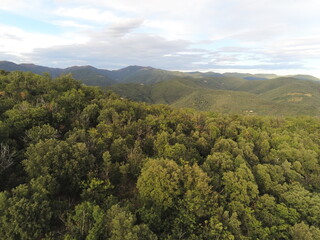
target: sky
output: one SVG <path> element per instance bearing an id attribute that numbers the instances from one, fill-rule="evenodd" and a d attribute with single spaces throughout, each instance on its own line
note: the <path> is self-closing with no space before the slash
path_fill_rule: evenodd
<path id="1" fill-rule="evenodd" d="M 16 63 L 32 63 L 44 66 L 63 68 L 76 65 L 91 65 L 95 67 L 107 69 L 117 69 L 132 65 L 149 66 L 169 70 L 196 71 L 235 72 L 290 74 L 310 74 L 320 78 L 320 0 L 314 0 L 0 0 L 0 60 L 12 61 Z"/>

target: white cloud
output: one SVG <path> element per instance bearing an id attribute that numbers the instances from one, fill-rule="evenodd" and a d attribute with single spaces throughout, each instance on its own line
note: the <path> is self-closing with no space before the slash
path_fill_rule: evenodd
<path id="1" fill-rule="evenodd" d="M 41 48 L 50 47 L 57 44 L 67 44 L 72 42 L 65 39 L 50 35 L 33 33 L 26 32 L 21 29 L 15 27 L 11 27 L 4 25 L 0 25 L 1 49 L 5 49 L 11 53 L 23 53 L 32 51 L 32 49 L 37 48 Z"/>
<path id="2" fill-rule="evenodd" d="M 52 24 L 57 25 L 61 27 L 69 27 L 79 29 L 88 29 L 92 28 L 92 26 L 87 24 L 83 24 L 76 21 L 70 20 L 56 20 L 52 21 Z"/>
<path id="3" fill-rule="evenodd" d="M 24 57 L 28 54 L 29 59 L 35 59 L 39 62 L 60 64 L 84 63 L 100 66 L 122 66 L 130 64 L 152 65 L 156 67 L 175 69 L 231 68 L 246 69 L 285 70 L 290 71 L 294 68 L 316 72 L 320 57 L 320 17 L 318 13 L 320 9 L 320 0 L 187 0 L 183 1 L 179 0 L 103 0 L 36 0 L 32 1 L 22 0 L 11 1 L 5 0 L 0 0 L 0 9 L 27 16 L 57 25 L 62 30 L 57 35 L 41 34 L 35 34 L 19 28 L 11 28 L 4 25 L 0 25 L 0 48 L 2 52 L 0 56 L 4 57 L 6 53 Z"/>
<path id="4" fill-rule="evenodd" d="M 32 6 L 35 7 L 40 5 L 41 1 L 42 0 L 33 0 L 31 5 L 30 2 L 31 1 L 19 0 L 14 0 L 16 1 L 8 0 L 0 0 L 0 9 L 7 10 L 12 10 L 17 11 L 23 9 L 28 9 L 32 7 Z"/>
<path id="5" fill-rule="evenodd" d="M 18 28 L 4 25 L 0 25 L 0 34 L 1 38 L 0 45 L 0 55 L 1 59 L 6 60 L 13 60 L 19 62 L 32 62 L 35 60 L 28 55 L 36 49 L 43 49 L 52 47 L 56 45 L 71 45 L 78 42 L 78 43 L 86 41 L 82 38 L 73 39 L 73 37 L 69 38 L 58 36 L 54 36 L 47 34 L 31 33 Z"/>
<path id="6" fill-rule="evenodd" d="M 86 20 L 100 23 L 100 24 L 113 22 L 115 21 L 119 21 L 121 18 L 117 16 L 113 13 L 111 11 L 103 10 L 96 8 L 85 7 L 81 6 L 82 7 L 70 8 L 61 7 L 52 12 L 56 15 L 68 18 L 73 18 Z"/>
<path id="7" fill-rule="evenodd" d="M 146 34 L 131 34 L 118 38 L 104 38 L 101 36 L 94 35 L 90 42 L 83 44 L 71 45 L 63 45 L 50 48 L 36 49 L 34 52 L 30 53 L 30 58 L 38 59 L 49 63 L 52 59 L 56 60 L 60 67 L 68 63 L 81 61 L 91 65 L 94 61 L 94 66 L 109 68 L 116 68 L 116 66 L 124 66 L 136 64 L 141 65 L 149 65 L 157 67 L 163 67 L 170 68 L 170 65 L 175 63 L 161 60 L 164 55 L 173 53 L 177 51 L 183 51 L 188 46 L 188 42 L 184 41 L 169 41 L 160 37 Z"/>

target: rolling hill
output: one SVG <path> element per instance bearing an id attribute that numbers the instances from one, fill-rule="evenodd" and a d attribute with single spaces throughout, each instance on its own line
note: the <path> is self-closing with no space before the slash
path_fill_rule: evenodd
<path id="1" fill-rule="evenodd" d="M 96 86 L 106 86 L 111 85 L 117 83 L 113 79 L 108 76 L 110 71 L 106 70 L 98 69 L 91 66 L 76 66 L 63 69 L 59 68 L 52 68 L 31 64 L 16 64 L 11 62 L 5 61 L 0 61 L 0 69 L 7 71 L 21 71 L 25 72 L 29 71 L 38 74 L 43 75 L 44 73 L 48 73 L 54 78 L 59 76 L 63 74 L 72 74 L 74 78 L 75 78 L 87 85 Z"/>
<path id="2" fill-rule="evenodd" d="M 108 70 L 100 69 L 90 66 L 75 66 L 63 69 L 45 67 L 32 64 L 16 64 L 11 62 L 3 61 L 0 64 L 0 69 L 8 71 L 30 71 L 38 74 L 49 73 L 52 77 L 56 77 L 62 74 L 72 74 L 77 79 L 88 85 L 100 86 L 117 93 L 123 97 L 138 101 L 146 102 L 156 104 L 167 104 L 177 108 L 191 108 L 203 111 L 213 111 L 227 113 L 235 113 L 261 115 L 306 115 L 319 116 L 320 108 L 320 82 L 317 78 L 307 75 L 299 75 L 280 77 L 274 74 L 259 74 L 241 73 L 189 72 L 167 71 L 150 67 L 130 66 L 117 70 Z"/>
<path id="3" fill-rule="evenodd" d="M 138 84 L 132 83 L 122 84 L 118 84 L 108 87 L 108 89 L 112 90 L 124 97 L 126 97 L 136 101 L 143 101 L 151 103 L 171 104 L 175 101 L 192 93 L 197 90 L 233 90 L 239 88 L 243 84 L 247 82 L 244 80 L 230 77 L 202 78 L 197 78 L 187 77 L 185 78 L 177 77 L 171 80 L 163 81 L 153 84 Z"/>
<path id="4" fill-rule="evenodd" d="M 41 75 L 45 73 L 49 73 L 53 77 L 57 77 L 63 74 L 72 74 L 74 78 L 82 82 L 87 85 L 94 86 L 107 86 L 119 83 L 140 83 L 149 84 L 163 81 L 171 79 L 177 77 L 185 77 L 191 75 L 187 73 L 170 71 L 156 69 L 151 67 L 131 66 L 126 67 L 118 70 L 111 70 L 100 69 L 90 66 L 75 66 L 63 69 L 61 68 L 52 68 L 31 64 L 16 64 L 12 62 L 4 61 L 0 61 L 0 69 L 7 71 L 21 71 L 25 72 L 29 71 Z"/>
<path id="5" fill-rule="evenodd" d="M 160 104 L 168 104 L 177 108 L 191 108 L 202 111 L 213 111 L 225 113 L 231 113 L 257 115 L 275 115 L 279 116 L 292 115 L 305 115 L 320 116 L 320 83 L 308 80 L 303 81 L 293 78 L 286 77 L 264 80 L 246 80 L 239 78 L 221 77 L 201 78 L 180 78 L 148 85 L 138 84 L 119 84 L 107 87 L 122 96 L 137 101 Z"/>
<path id="6" fill-rule="evenodd" d="M 261 74 L 239 73 L 227 73 L 203 72 L 189 72 L 169 71 L 150 67 L 136 66 L 130 66 L 117 70 L 112 70 L 100 69 L 90 66 L 75 66 L 62 69 L 63 68 L 53 68 L 41 66 L 33 64 L 17 64 L 7 61 L 0 61 L 0 70 L 11 71 L 29 71 L 41 75 L 48 72 L 53 77 L 57 77 L 63 74 L 72 74 L 74 78 L 78 79 L 87 85 L 98 86 L 108 86 L 120 83 L 135 83 L 152 84 L 163 81 L 171 80 L 177 78 L 201 78 L 205 79 L 214 77 L 215 78 L 230 78 L 248 80 L 252 81 L 257 80 L 275 79 L 281 77 L 274 74 Z M 295 78 L 301 80 L 306 80 L 319 81 L 319 79 L 313 76 L 307 75 L 294 75 L 286 77 Z"/>

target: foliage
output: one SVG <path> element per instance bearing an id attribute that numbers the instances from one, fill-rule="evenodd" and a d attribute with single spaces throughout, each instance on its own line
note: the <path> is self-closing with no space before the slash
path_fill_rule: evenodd
<path id="1" fill-rule="evenodd" d="M 304 81 L 293 78 L 280 78 L 261 80 L 253 80 L 247 81 L 231 76 L 222 75 L 218 76 L 201 76 L 194 78 L 186 76 L 182 78 L 173 77 L 167 81 L 144 85 L 130 83 L 113 85 L 107 88 L 112 90 L 124 97 L 137 101 L 159 104 L 168 104 L 176 108 L 190 108 L 202 111 L 212 111 L 226 113 L 232 113 L 250 115 L 272 115 L 276 116 L 297 115 L 306 115 L 319 116 L 320 103 L 320 94 L 319 96 L 320 85 L 318 81 Z"/>
<path id="2" fill-rule="evenodd" d="M 29 73 L 13 72 L 0 72 L 0 239 L 7 239 L 217 239 L 319 239 L 320 223 L 320 120 L 314 117 L 264 117 L 245 115 L 225 115 L 207 112 L 201 113 L 184 109 L 176 110 L 164 105 L 150 105 L 123 99 L 111 92 L 105 93 L 96 88 L 84 86 L 67 75 L 54 79 Z M 256 83 L 255 91 L 262 91 L 263 86 Z"/>

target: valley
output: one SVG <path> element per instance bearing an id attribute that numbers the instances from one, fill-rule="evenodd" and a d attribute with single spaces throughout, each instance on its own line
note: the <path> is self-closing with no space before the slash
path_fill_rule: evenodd
<path id="1" fill-rule="evenodd" d="M 34 73 L 41 74 L 47 73 L 54 77 L 66 74 L 70 74 L 76 79 L 89 86 L 97 86 L 102 87 L 105 91 L 111 90 L 118 94 L 122 97 L 137 101 L 155 104 L 167 104 L 175 108 L 190 108 L 201 111 L 209 111 L 227 113 L 257 115 L 288 116 L 301 115 L 319 116 L 320 112 L 320 80 L 312 76 L 306 75 L 280 76 L 273 74 L 218 73 L 210 72 L 203 73 L 199 72 L 188 72 L 168 71 L 150 67 L 130 66 L 117 70 L 107 70 L 95 68 L 91 66 L 76 66 L 63 69 L 43 67 L 31 64 L 17 64 L 4 61 L 0 63 L 0 69 L 8 71 L 16 70 L 23 71 L 30 71 Z"/>

